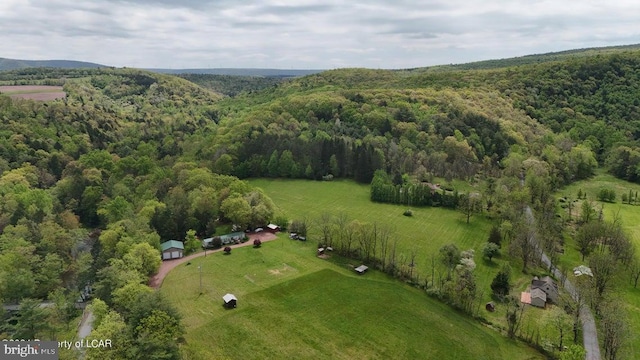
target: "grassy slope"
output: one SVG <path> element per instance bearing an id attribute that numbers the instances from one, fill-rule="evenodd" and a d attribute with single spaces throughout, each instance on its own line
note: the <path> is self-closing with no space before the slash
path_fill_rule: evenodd
<path id="1" fill-rule="evenodd" d="M 317 222 L 323 212 L 333 215 L 344 213 L 352 220 L 356 219 L 362 222 L 390 225 L 398 242 L 398 253 L 408 256 L 413 249 L 417 250 L 416 269 L 420 274 L 431 273 L 431 256 L 438 253 L 439 248 L 446 244 L 454 242 L 462 251 L 471 248 L 476 249 L 476 262 L 480 263 L 481 246 L 486 240 L 491 224 L 481 217 L 472 217 L 469 225 L 461 212 L 437 208 L 411 208 L 414 216 L 410 217 L 403 216 L 403 211 L 408 207 L 386 204 L 372 203 L 369 198 L 369 186 L 347 181 L 322 182 L 316 181 L 255 179 L 250 181 L 251 185 L 261 188 L 269 195 L 279 209 L 291 219 L 306 218 L 312 227 L 310 241 L 317 243 L 319 234 Z M 483 271 L 481 265 L 478 270 Z"/>
<path id="2" fill-rule="evenodd" d="M 466 218 L 461 212 L 440 208 L 412 208 L 413 217 L 406 217 L 401 214 L 407 207 L 396 205 L 373 203 L 369 200 L 369 186 L 347 181 L 324 182 L 301 180 L 252 179 L 249 184 L 263 189 L 271 198 L 279 209 L 291 219 L 306 217 L 312 227 L 310 241 L 316 246 L 318 230 L 313 228 L 314 224 L 324 211 L 336 216 L 342 212 L 347 214 L 350 219 L 357 219 L 362 222 L 392 225 L 398 244 L 398 258 L 408 258 L 414 248 L 417 253 L 415 271 L 419 274 L 421 283 L 427 276 L 430 281 L 432 256 L 437 256 L 439 250 L 444 244 L 455 243 L 462 251 L 471 248 L 475 250 L 475 261 L 478 267 L 474 270 L 478 291 L 482 292 L 482 304 L 492 300 L 490 284 L 503 263 L 507 263 L 506 257 L 499 257 L 490 262 L 482 258 L 482 247 L 486 241 L 491 225 L 489 221 L 481 217 L 472 217 L 470 223 L 466 225 Z M 512 282 L 514 286 L 514 293 L 518 294 L 527 287 L 531 277 L 521 272 L 522 264 L 518 259 L 508 260 L 512 268 Z M 480 314 L 495 324 L 505 325 L 505 308 L 498 304 L 496 312 L 490 313 L 483 310 Z M 526 311 L 536 313 L 542 310 L 532 308 Z"/>
<path id="3" fill-rule="evenodd" d="M 290 241 L 282 234 L 278 240 L 265 244 L 261 249 L 245 248 L 235 249 L 229 257 L 219 253 L 196 259 L 189 265 L 181 265 L 168 275 L 161 290 L 181 309 L 187 329 L 184 353 L 186 359 L 220 359 L 307 358 L 311 359 L 370 358 L 506 359 L 536 359 L 542 357 L 531 349 L 510 341 L 465 316 L 460 315 L 416 289 L 403 285 L 381 273 L 371 272 L 363 276 L 358 276 L 348 269 L 315 257 L 315 244 Z M 221 296 L 232 291 L 238 298 L 238 308 L 234 310 L 223 310 Z M 199 294 L 199 266 L 203 266 L 202 295 Z"/>
<path id="4" fill-rule="evenodd" d="M 587 193 L 587 199 L 595 202 L 598 207 L 603 206 L 602 202 L 597 201 L 597 193 L 602 187 L 616 190 L 616 203 L 604 203 L 603 213 L 606 220 L 613 220 L 617 215 L 635 245 L 637 256 L 640 256 L 640 207 L 621 203 L 621 195 L 631 190 L 640 192 L 640 185 L 624 181 L 605 173 L 601 172 L 591 179 L 574 183 L 558 192 L 559 196 L 570 196 L 575 199 L 579 189 Z M 640 334 L 640 288 L 633 288 L 626 276 L 620 281 L 618 293 L 613 295 L 622 297 L 627 305 L 630 329 L 629 334 Z M 570 269 L 581 263 L 581 257 L 573 241 L 567 247 L 563 262 L 566 268 Z M 629 358 L 640 358 L 640 340 L 633 335 L 628 343 Z M 579 203 L 574 212 L 580 210 Z"/>

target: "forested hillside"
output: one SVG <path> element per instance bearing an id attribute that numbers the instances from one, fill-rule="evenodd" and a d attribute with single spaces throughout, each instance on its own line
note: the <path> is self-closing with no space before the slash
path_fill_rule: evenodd
<path id="1" fill-rule="evenodd" d="M 187 137 L 210 124 L 213 129 L 218 118 L 214 104 L 222 97 L 176 77 L 132 70 L 102 70 L 90 72 L 89 76 L 63 80 L 66 99 L 49 102 L 39 102 L 0 96 L 0 297 L 3 303 L 19 303 L 34 311 L 29 317 L 5 318 L 0 328 L 1 337 L 34 338 L 68 328 L 66 323 L 76 316 L 73 304 L 87 285 L 114 311 L 96 314 L 97 332 L 122 329 L 105 337 L 124 336 L 133 353 L 177 354 L 176 343 L 157 343 L 159 329 L 144 325 L 160 316 L 177 325 L 167 330 L 179 337 L 179 321 L 170 305 L 157 309 L 158 297 L 145 286 L 150 276 L 156 273 L 160 264 L 160 243 L 171 239 L 184 240 L 186 252 L 197 250 L 199 245 L 194 236 L 212 235 L 218 225 L 232 223 L 247 227 L 263 224 L 274 216 L 272 203 L 265 195 L 233 177 L 213 173 L 205 166 L 181 159 Z M 50 313 L 38 309 L 38 303 L 24 300 L 30 298 L 55 302 L 57 317 L 46 326 Z M 44 76 L 36 81 L 47 81 Z M 137 299 L 135 303 L 125 299 Z"/>
<path id="2" fill-rule="evenodd" d="M 392 173 L 468 178 L 480 171 L 489 172 L 508 168 L 508 157 L 528 158 L 534 157 L 548 165 L 556 186 L 589 176 L 598 163 L 606 166 L 617 176 L 634 181 L 639 180 L 636 169 L 639 161 L 638 109 L 640 65 L 640 51 L 630 51 L 592 56 L 572 57 L 565 61 L 478 71 L 420 72 L 400 72 L 360 69 L 340 69 L 304 77 L 258 93 L 219 103 L 218 107 L 222 120 L 218 132 L 205 139 L 193 139 L 200 144 L 198 159 L 222 158 L 223 163 L 232 163 L 233 174 L 240 176 L 280 176 L 318 178 L 328 175 L 353 178 L 363 182 L 369 182 L 374 170 L 380 168 Z"/>
<path id="3" fill-rule="evenodd" d="M 152 335 L 166 330 L 151 326 L 154 318 L 161 317 L 175 325 L 157 337 L 178 338 L 181 331 L 174 309 L 168 305 L 151 314 L 151 306 L 162 301 L 144 285 L 159 267 L 159 242 L 174 239 L 184 241 L 188 251 L 198 248 L 195 235 L 210 236 L 221 226 L 251 228 L 264 224 L 278 215 L 270 198 L 237 178 L 269 177 L 321 179 L 346 178 L 369 184 L 376 176 L 374 200 L 412 205 L 412 198 L 406 195 L 420 184 L 443 178 L 447 182 L 458 179 L 486 185 L 487 209 L 513 203 L 556 209 L 549 192 L 565 184 L 590 177 L 600 165 L 622 179 L 640 182 L 640 51 L 615 52 L 490 70 L 400 71 L 357 69 L 334 70 L 282 82 L 244 78 L 184 76 L 202 86 L 178 77 L 131 69 L 26 69 L 0 73 L 0 83 L 63 85 L 67 97 L 49 103 L 0 97 L 0 300 L 12 304 L 28 298 L 72 303 L 86 284 L 91 284 L 104 305 L 96 323 L 98 334 L 126 334 L 136 353 L 178 354 L 174 342 L 155 343 Z M 418 191 L 423 205 L 457 206 L 459 198 L 453 191 L 442 197 Z M 1 336 L 35 338 L 15 318 L 0 327 Z M 561 243 L 554 213 L 547 210 L 548 238 Z M 53 326 L 63 326 L 74 314 L 61 312 Z M 471 194 L 466 195 L 466 204 L 471 204 Z"/>
<path id="4" fill-rule="evenodd" d="M 251 93 L 257 91 L 267 88 L 274 87 L 278 84 L 288 80 L 284 78 L 280 77 L 250 76 L 219 75 L 211 74 L 199 74 L 188 73 L 176 75 L 215 92 L 233 97 L 243 92 L 247 92 Z"/>

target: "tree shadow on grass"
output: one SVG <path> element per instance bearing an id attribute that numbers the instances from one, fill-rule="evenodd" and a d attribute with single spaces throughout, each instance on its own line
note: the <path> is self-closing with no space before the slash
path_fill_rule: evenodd
<path id="1" fill-rule="evenodd" d="M 484 265 L 490 268 L 495 269 L 499 268 L 500 265 L 496 262 L 495 261 L 496 257 L 493 257 L 493 260 L 489 260 L 488 258 L 484 257 L 482 259 Z"/>

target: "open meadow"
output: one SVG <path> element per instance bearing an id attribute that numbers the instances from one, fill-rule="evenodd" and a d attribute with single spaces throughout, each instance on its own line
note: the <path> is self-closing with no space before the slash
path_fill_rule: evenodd
<path id="1" fill-rule="evenodd" d="M 423 291 L 406 285 L 375 271 L 357 276 L 352 268 L 315 257 L 315 243 L 294 241 L 281 234 L 277 240 L 265 244 L 260 248 L 236 248 L 229 256 L 218 253 L 195 259 L 174 269 L 166 278 L 160 291 L 180 310 L 187 331 L 182 351 L 184 359 L 286 359 L 361 359 L 368 358 L 421 359 L 542 359 L 541 355 L 525 345 L 511 341 L 476 321 L 427 296 Z M 238 307 L 229 311 L 222 306 L 222 296 L 229 292 L 238 297 Z"/>
<path id="2" fill-rule="evenodd" d="M 4 86 L 0 86 L 0 94 L 8 95 L 12 98 L 29 99 L 43 101 L 48 101 L 67 97 L 66 94 L 63 90 L 62 86 L 32 85 L 6 85 Z"/>
<path id="3" fill-rule="evenodd" d="M 598 172 L 593 178 L 575 183 L 558 191 L 557 195 L 570 197 L 576 199 L 578 191 L 586 192 L 587 199 L 593 202 L 598 209 L 602 207 L 605 220 L 612 221 L 617 218 L 622 222 L 623 227 L 635 245 L 636 257 L 640 257 L 640 206 L 623 204 L 621 199 L 623 194 L 640 192 L 640 185 L 621 180 L 603 172 Z M 627 307 L 629 330 L 628 348 L 629 358 L 640 359 L 640 338 L 633 334 L 640 334 L 640 288 L 634 288 L 629 276 L 621 275 L 618 279 L 618 285 L 616 291 L 612 296 L 623 299 Z M 566 247 L 565 254 L 561 259 L 565 268 L 570 269 L 582 263 L 580 254 L 574 241 L 569 241 Z M 616 196 L 615 203 L 604 202 L 598 201 L 598 192 L 603 188 L 615 190 Z M 574 214 L 578 212 L 581 206 L 578 201 Z"/>
<path id="4" fill-rule="evenodd" d="M 420 283 L 426 279 L 431 282 L 433 260 L 436 264 L 435 278 L 438 282 L 438 273 L 444 270 L 439 266 L 438 253 L 442 246 L 453 243 L 461 250 L 474 249 L 477 267 L 474 271 L 481 304 L 492 301 L 490 284 L 502 265 L 508 262 L 512 268 L 512 282 L 516 291 L 524 290 L 532 277 L 521 273 L 522 264 L 518 259 L 505 260 L 507 256 L 499 256 L 490 261 L 482 258 L 482 249 L 487 240 L 491 226 L 490 221 L 480 215 L 471 217 L 469 225 L 464 214 L 455 210 L 433 207 L 411 207 L 413 217 L 402 216 L 406 206 L 370 202 L 369 196 L 369 185 L 358 184 L 352 181 L 337 181 L 327 182 L 300 180 L 261 179 L 251 179 L 249 184 L 263 189 L 271 198 L 279 210 L 292 220 L 306 218 L 311 227 L 309 241 L 315 245 L 319 240 L 320 232 L 317 228 L 318 221 L 324 212 L 335 216 L 343 212 L 348 218 L 371 224 L 375 223 L 390 226 L 392 230 L 392 241 L 397 240 L 398 257 L 407 259 L 412 252 L 416 253 L 414 273 L 418 274 Z M 498 305 L 494 314 L 482 310 L 480 315 L 497 324 L 505 324 L 503 306 Z"/>

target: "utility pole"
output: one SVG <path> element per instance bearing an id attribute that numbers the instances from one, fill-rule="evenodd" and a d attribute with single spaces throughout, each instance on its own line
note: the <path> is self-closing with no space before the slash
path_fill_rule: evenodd
<path id="1" fill-rule="evenodd" d="M 200 294 L 202 294 L 202 265 L 199 265 L 199 269 L 200 281 Z"/>

